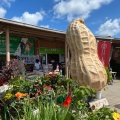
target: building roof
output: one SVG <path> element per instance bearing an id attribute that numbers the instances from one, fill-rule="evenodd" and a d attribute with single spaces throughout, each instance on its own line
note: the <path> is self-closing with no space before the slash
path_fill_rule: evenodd
<path id="1" fill-rule="evenodd" d="M 113 47 L 120 47 L 120 38 L 114 38 L 110 36 L 103 37 L 101 36 L 96 36 L 96 40 L 99 41 L 110 41 L 111 42 Z"/>
<path id="2" fill-rule="evenodd" d="M 110 39 L 110 41 L 114 39 L 113 37 L 109 36 L 96 36 L 95 35 L 96 39 L 101 39 L 108 40 L 109 41 Z"/>
<path id="3" fill-rule="evenodd" d="M 53 39 L 57 41 L 57 40 L 60 41 L 64 41 L 65 39 L 65 33 L 66 32 L 57 30 L 41 27 L 37 26 L 24 23 L 14 21 L 1 18 L 0 19 L 0 31 L 4 31 L 3 32 L 4 35 L 5 33 L 6 28 L 9 28 L 10 35 L 25 37 L 29 38 L 40 39 L 46 39 L 53 40 Z"/>
<path id="4" fill-rule="evenodd" d="M 66 32 L 52 29 L 42 27 L 29 24 L 18 22 L 14 21 L 1 18 L 0 19 L 0 33 L 2 30 L 4 35 L 7 27 L 8 28 L 9 28 L 10 35 L 23 37 L 32 38 L 39 40 L 39 39 L 42 40 L 49 40 L 63 42 L 65 41 L 65 38 Z M 111 41 L 114 45 L 118 46 L 119 45 L 120 47 L 120 38 L 114 38 L 110 36 L 95 36 L 97 40 L 104 41 Z"/>

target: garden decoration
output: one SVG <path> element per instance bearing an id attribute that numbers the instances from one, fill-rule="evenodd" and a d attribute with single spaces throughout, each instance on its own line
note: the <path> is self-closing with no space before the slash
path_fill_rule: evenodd
<path id="1" fill-rule="evenodd" d="M 96 40 L 94 36 L 91 31 L 87 28 L 84 22 L 85 21 L 81 19 L 77 19 L 73 21 L 69 26 L 66 33 L 66 43 L 70 51 L 70 58 L 71 56 L 70 65 L 70 72 L 72 79 L 76 80 L 76 81 L 82 85 L 89 85 L 89 86 L 97 91 L 101 91 L 105 86 L 107 82 L 107 75 L 104 67 L 98 57 L 97 50 Z"/>

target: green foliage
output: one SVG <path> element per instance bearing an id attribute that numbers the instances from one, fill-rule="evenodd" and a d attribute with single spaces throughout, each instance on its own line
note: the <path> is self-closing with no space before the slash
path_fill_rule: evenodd
<path id="1" fill-rule="evenodd" d="M 46 76 L 41 78 L 42 83 L 45 87 L 45 85 L 50 86 L 55 90 L 57 90 L 60 85 L 61 87 L 61 85 L 65 87 L 66 87 L 66 81 L 64 80 L 63 79 L 61 75 L 53 74 L 48 74 L 50 75 L 46 75 Z"/>
<path id="2" fill-rule="evenodd" d="M 107 82 L 110 82 L 112 79 L 112 75 L 109 70 L 108 67 L 105 67 L 105 68 L 107 75 Z"/>
<path id="3" fill-rule="evenodd" d="M 11 90 L 14 95 L 16 92 L 29 93 L 30 87 L 32 84 L 33 83 L 27 80 L 22 79 L 24 78 L 18 77 L 16 78 L 12 80 L 11 79 L 10 85 L 12 85 L 13 86 Z"/>
<path id="4" fill-rule="evenodd" d="M 104 107 L 92 113 L 89 113 L 87 117 L 86 116 L 85 120 L 113 120 L 112 113 L 114 112 L 108 108 Z"/>
<path id="5" fill-rule="evenodd" d="M 82 120 L 87 113 L 88 115 L 89 109 L 89 102 L 93 99 L 95 98 L 95 94 L 96 94 L 95 90 L 92 89 L 88 86 L 81 86 L 78 84 L 74 82 L 73 81 L 74 85 L 73 83 L 71 87 L 72 91 L 72 98 L 73 100 L 70 107 L 72 111 L 73 109 L 74 111 L 75 112 L 71 115 L 75 118 L 73 119 L 80 120 L 78 119 Z"/>
<path id="6" fill-rule="evenodd" d="M 80 86 L 74 88 L 73 93 L 74 96 L 73 96 L 76 101 L 81 100 L 87 100 L 91 98 L 91 99 L 94 98 L 96 93 L 94 89 L 93 89 L 88 86 L 82 86 L 78 85 Z"/>
<path id="7" fill-rule="evenodd" d="M 69 118 L 70 118 L 70 116 L 69 112 L 67 111 L 70 109 L 63 106 L 60 106 L 56 105 L 53 101 L 49 102 L 45 102 L 44 105 L 40 99 L 36 99 L 36 108 L 31 101 L 31 99 L 28 99 L 26 102 L 25 99 L 23 103 L 24 105 L 21 104 L 23 108 L 22 111 L 19 111 L 19 109 L 15 109 L 15 107 L 13 107 L 14 109 L 15 112 L 16 110 L 16 115 L 18 116 L 13 115 L 10 111 L 9 114 L 10 118 L 14 120 L 16 118 L 18 119 L 25 118 L 25 120 L 71 120 L 71 119 L 68 119 L 68 114 L 69 114 Z M 21 115 L 23 116 L 20 115 L 21 113 L 21 112 L 25 113 Z"/>
<path id="8" fill-rule="evenodd" d="M 112 111 L 108 108 L 103 108 L 92 113 L 89 106 L 89 102 L 95 98 L 95 94 L 96 94 L 95 90 L 90 88 L 89 86 L 82 86 L 73 80 L 69 78 L 68 77 L 65 81 L 62 77 L 63 76 L 56 75 L 52 75 L 48 76 L 35 78 L 32 80 L 25 80 L 20 77 L 14 78 L 16 79 L 11 80 L 10 85 L 14 86 L 13 87 L 7 91 L 5 95 L 2 100 L 6 103 L 7 108 L 8 112 L 7 111 L 9 117 L 14 120 L 14 119 L 37 120 L 88 120 L 112 120 Z M 68 107 L 64 107 L 64 102 L 69 94 L 71 98 L 72 96 L 72 100 L 70 103 Z M 27 96 L 18 98 L 17 98 L 15 94 L 20 91 L 20 94 L 27 93 Z M 71 91 L 67 91 L 67 85 L 69 85 L 69 90 Z"/>

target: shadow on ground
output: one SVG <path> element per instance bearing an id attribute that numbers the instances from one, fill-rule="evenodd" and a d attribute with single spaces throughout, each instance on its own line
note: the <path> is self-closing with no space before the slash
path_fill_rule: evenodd
<path id="1" fill-rule="evenodd" d="M 114 107 L 120 109 L 120 104 L 116 104 L 115 106 L 114 104 Z"/>

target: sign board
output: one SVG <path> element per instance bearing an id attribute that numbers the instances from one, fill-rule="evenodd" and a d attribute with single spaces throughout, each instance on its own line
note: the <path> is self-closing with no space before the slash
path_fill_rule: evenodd
<path id="1" fill-rule="evenodd" d="M 89 102 L 90 107 L 94 112 L 94 110 L 102 108 L 104 106 L 108 106 L 109 104 L 106 98 L 101 98 L 101 99 Z"/>
<path id="2" fill-rule="evenodd" d="M 11 36 L 9 37 L 10 41 L 10 55 L 16 55 L 14 56 L 19 55 L 34 55 L 34 40 L 33 39 L 25 38 L 18 37 L 14 36 Z M 0 35 L 0 55 L 6 55 L 6 36 L 4 35 Z"/>
<path id="3" fill-rule="evenodd" d="M 33 56 L 29 56 L 23 55 L 21 56 L 17 56 L 18 61 L 19 60 L 23 60 L 25 64 L 34 64 L 37 58 L 38 59 L 39 59 L 39 55 Z"/>
<path id="4" fill-rule="evenodd" d="M 103 41 L 99 41 L 97 45 L 98 52 L 98 56 L 100 60 L 106 68 L 107 67 L 108 67 L 110 59 L 111 47 L 111 42 Z"/>
<path id="5" fill-rule="evenodd" d="M 43 54 L 65 54 L 65 49 L 61 48 L 47 48 L 41 47 L 40 49 L 40 53 Z"/>

